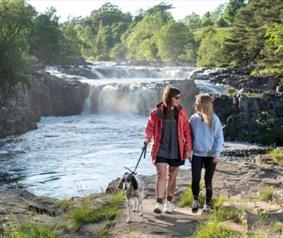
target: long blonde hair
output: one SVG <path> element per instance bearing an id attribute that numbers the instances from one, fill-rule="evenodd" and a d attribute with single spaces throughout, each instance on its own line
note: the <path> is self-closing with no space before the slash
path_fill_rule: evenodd
<path id="1" fill-rule="evenodd" d="M 208 94 L 201 94 L 197 96 L 199 100 L 199 105 L 200 111 L 199 111 L 204 121 L 204 122 L 208 124 L 211 131 L 214 129 L 213 126 L 213 115 L 214 111 L 213 106 L 213 98 Z"/>

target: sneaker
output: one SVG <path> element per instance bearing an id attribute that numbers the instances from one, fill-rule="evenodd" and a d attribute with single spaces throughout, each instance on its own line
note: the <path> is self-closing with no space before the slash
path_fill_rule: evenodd
<path id="1" fill-rule="evenodd" d="M 155 207 L 154 208 L 153 212 L 159 214 L 162 212 L 163 206 L 161 203 L 156 203 Z"/>
<path id="2" fill-rule="evenodd" d="M 210 210 L 210 206 L 207 204 L 205 204 L 203 209 L 202 212 L 207 214 L 207 212 L 208 214 Z"/>
<path id="3" fill-rule="evenodd" d="M 172 203 L 173 202 L 167 201 L 165 204 L 165 208 L 164 209 L 165 213 L 166 213 L 170 214 L 174 212 L 174 207 Z"/>
<path id="4" fill-rule="evenodd" d="M 192 211 L 193 213 L 197 213 L 200 206 L 200 204 L 198 200 L 194 200 L 192 206 Z"/>

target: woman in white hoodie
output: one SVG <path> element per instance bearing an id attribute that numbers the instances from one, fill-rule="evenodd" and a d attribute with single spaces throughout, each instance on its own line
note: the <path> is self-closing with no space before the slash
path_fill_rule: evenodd
<path id="1" fill-rule="evenodd" d="M 207 94 L 201 94 L 196 97 L 195 105 L 196 113 L 191 116 L 190 123 L 192 131 L 193 137 L 193 155 L 191 160 L 192 166 L 192 190 L 194 198 L 192 209 L 193 213 L 197 212 L 200 206 L 199 199 L 199 185 L 201 177 L 201 171 L 204 166 L 205 169 L 205 178 L 206 196 L 206 200 L 203 212 L 208 212 L 210 209 L 213 191 L 212 186 L 212 180 L 216 165 L 220 160 L 220 155 L 222 147 L 224 141 L 222 128 L 221 123 L 218 117 L 214 112 L 213 107 L 213 101 L 212 97 Z"/>

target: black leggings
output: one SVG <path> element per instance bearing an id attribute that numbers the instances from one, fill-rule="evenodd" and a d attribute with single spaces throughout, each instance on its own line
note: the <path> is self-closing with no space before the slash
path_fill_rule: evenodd
<path id="1" fill-rule="evenodd" d="M 210 205 L 213 193 L 212 184 L 213 175 L 215 170 L 216 164 L 212 162 L 214 157 L 202 157 L 194 155 L 193 154 L 192 161 L 192 190 L 195 201 L 199 199 L 199 193 L 200 189 L 199 185 L 201 178 L 201 171 L 204 166 L 205 170 L 205 177 L 206 197 L 206 205 Z"/>

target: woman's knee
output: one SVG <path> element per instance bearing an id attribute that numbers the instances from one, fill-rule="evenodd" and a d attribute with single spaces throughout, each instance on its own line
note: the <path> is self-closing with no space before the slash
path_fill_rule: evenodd
<path id="1" fill-rule="evenodd" d="M 158 164 L 157 167 L 157 178 L 160 179 L 166 179 L 167 171 L 167 165 L 162 164 Z"/>
<path id="2" fill-rule="evenodd" d="M 168 174 L 169 179 L 176 179 L 178 172 L 178 167 L 174 167 L 170 166 L 169 169 L 169 176 Z"/>

